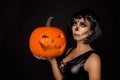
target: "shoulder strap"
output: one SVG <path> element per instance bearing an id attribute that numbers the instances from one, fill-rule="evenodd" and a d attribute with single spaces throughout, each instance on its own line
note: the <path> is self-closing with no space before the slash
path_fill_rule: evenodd
<path id="1" fill-rule="evenodd" d="M 87 51 L 84 56 L 85 60 L 86 59 L 93 53 L 95 53 L 95 51 L 93 50 L 89 50 L 91 51 Z"/>
<path id="2" fill-rule="evenodd" d="M 70 47 L 66 53 L 66 57 L 73 49 L 73 47 L 72 47 L 71 48 Z"/>
<path id="3" fill-rule="evenodd" d="M 91 50 L 84 53 L 84 54 L 79 56 L 75 59 L 77 62 L 78 63 L 82 61 L 83 62 L 85 62 L 89 56 L 93 53 L 95 53 L 95 51 L 93 50 Z"/>

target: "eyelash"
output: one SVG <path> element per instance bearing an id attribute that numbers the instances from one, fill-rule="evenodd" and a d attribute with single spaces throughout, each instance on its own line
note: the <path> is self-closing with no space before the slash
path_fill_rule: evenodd
<path id="1" fill-rule="evenodd" d="M 84 27 L 88 26 L 86 24 L 82 23 L 80 23 L 80 26 Z M 78 24 L 73 24 L 73 26 L 76 26 Z"/>
<path id="2" fill-rule="evenodd" d="M 84 24 L 80 24 L 82 27 L 86 27 L 87 25 L 83 23 Z"/>

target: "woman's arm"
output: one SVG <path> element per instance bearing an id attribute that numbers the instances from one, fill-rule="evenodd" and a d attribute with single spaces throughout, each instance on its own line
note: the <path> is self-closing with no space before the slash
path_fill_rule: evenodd
<path id="1" fill-rule="evenodd" d="M 86 70 L 88 71 L 89 75 L 89 80 L 101 80 L 101 61 L 100 57 L 96 54 L 92 54 L 86 63 L 87 64 L 86 67 L 87 65 Z"/>
<path id="2" fill-rule="evenodd" d="M 62 75 L 58 67 L 58 65 L 56 59 L 57 58 L 53 58 L 49 60 L 50 63 L 52 68 L 53 74 L 56 80 L 62 80 Z"/>

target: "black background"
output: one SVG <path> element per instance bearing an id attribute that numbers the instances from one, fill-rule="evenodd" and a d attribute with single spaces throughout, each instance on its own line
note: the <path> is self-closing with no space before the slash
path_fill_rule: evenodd
<path id="1" fill-rule="evenodd" d="M 6 79 L 13 80 L 54 80 L 52 73 L 50 64 L 46 61 L 37 60 L 37 59 L 33 57 L 29 49 L 28 43 L 29 41 L 29 37 L 33 29 L 34 29 L 39 26 L 44 26 L 48 17 L 53 16 L 54 18 L 51 25 L 56 26 L 60 28 L 66 33 L 66 26 L 68 25 L 70 17 L 73 11 L 77 9 L 88 8 L 93 8 L 96 12 L 97 14 L 100 18 L 102 24 L 103 32 L 102 38 L 99 42 L 95 48 L 102 53 L 102 79 L 105 80 L 119 80 L 119 51 L 120 50 L 119 43 L 119 27 L 120 23 L 118 19 L 120 18 L 119 11 L 119 2 L 115 0 L 111 1 L 107 0 L 101 1 L 103 0 L 42 0 L 28 0 L 30 1 L 22 0 L 3 0 L 5 1 L 0 1 L 0 50 L 1 57 L 0 58 L 0 67 L 1 65 L 0 71 L 1 75 L 1 79 L 6 80 Z"/>

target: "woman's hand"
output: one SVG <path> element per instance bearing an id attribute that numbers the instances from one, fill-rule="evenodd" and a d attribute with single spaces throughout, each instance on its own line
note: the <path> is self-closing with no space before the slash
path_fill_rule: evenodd
<path id="1" fill-rule="evenodd" d="M 40 56 L 39 57 L 35 55 L 34 56 L 34 57 L 40 60 L 46 60 L 48 59 Z"/>
<path id="2" fill-rule="evenodd" d="M 39 56 L 39 57 L 35 55 L 34 56 L 34 57 L 40 60 L 48 60 L 50 63 L 54 61 L 52 60 L 57 60 L 55 58 L 47 57 L 43 57 Z"/>

